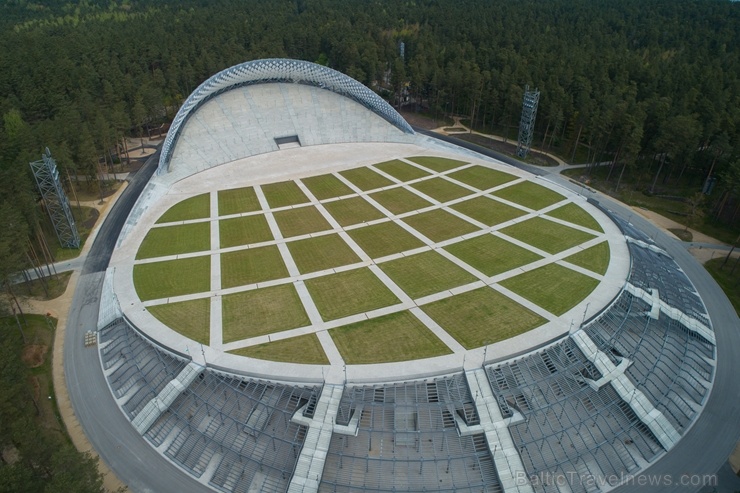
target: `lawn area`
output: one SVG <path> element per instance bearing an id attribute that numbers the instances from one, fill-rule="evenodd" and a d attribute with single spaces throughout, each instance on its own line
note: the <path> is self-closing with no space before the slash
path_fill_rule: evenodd
<path id="1" fill-rule="evenodd" d="M 421 169 L 399 160 L 393 160 L 373 165 L 378 169 L 390 175 L 403 182 L 423 177 L 429 175 L 429 173 Z"/>
<path id="2" fill-rule="evenodd" d="M 330 330 L 330 334 L 334 340 L 342 356 L 347 364 L 366 364 L 383 363 L 427 358 L 451 353 L 450 349 L 432 332 L 410 312 L 403 311 Z"/>
<path id="3" fill-rule="evenodd" d="M 236 355 L 272 361 L 306 364 L 318 364 L 320 365 L 329 364 L 329 361 L 325 354 L 318 338 L 314 333 L 268 343 L 237 349 L 229 352 Z"/>
<path id="4" fill-rule="evenodd" d="M 300 179 L 304 184 L 318 200 L 322 200 L 330 198 L 353 194 L 353 190 L 335 176 L 330 174 Z"/>
<path id="5" fill-rule="evenodd" d="M 399 303 L 398 298 L 367 268 L 361 268 L 306 280 L 305 284 L 323 320 L 327 321 L 365 312 Z"/>
<path id="6" fill-rule="evenodd" d="M 143 301 L 196 293 L 210 290 L 210 256 L 204 256 L 135 265 L 133 271 L 134 286 L 140 299 Z"/>
<path id="7" fill-rule="evenodd" d="M 362 167 L 349 170 L 341 171 L 340 174 L 359 188 L 364 191 L 380 188 L 394 184 L 394 182 L 374 171 L 366 167 Z"/>
<path id="8" fill-rule="evenodd" d="M 546 320 L 518 303 L 488 287 L 484 287 L 422 306 L 422 310 L 428 315 L 467 349 L 471 349 L 507 339 L 523 333 L 543 324 Z"/>
<path id="9" fill-rule="evenodd" d="M 717 282 L 730 300 L 739 316 L 740 316 L 740 274 L 738 273 L 740 267 L 734 267 L 738 261 L 737 257 L 729 259 L 723 270 L 721 267 L 726 257 L 726 254 L 718 258 L 712 259 L 704 264 L 707 270 Z M 735 272 L 733 274 L 733 268 L 735 268 Z"/>
<path id="10" fill-rule="evenodd" d="M 328 269 L 362 261 L 338 234 L 331 234 L 295 241 L 287 242 L 286 244 L 297 267 L 302 274 Z"/>
<path id="11" fill-rule="evenodd" d="M 136 255 L 136 259 L 143 259 L 210 250 L 210 222 L 195 223 L 152 228 L 145 237 Z"/>
<path id="12" fill-rule="evenodd" d="M 493 192 L 493 194 L 504 199 L 524 206 L 536 210 L 541 209 L 565 199 L 565 197 L 560 194 L 540 185 L 526 181 Z"/>
<path id="13" fill-rule="evenodd" d="M 571 263 L 602 275 L 606 274 L 610 259 L 610 250 L 608 242 L 605 241 L 587 249 L 565 258 L 564 260 Z"/>
<path id="14" fill-rule="evenodd" d="M 547 213 L 548 216 L 556 218 L 594 230 L 600 232 L 604 232 L 597 220 L 583 209 L 572 202 L 553 210 Z"/>
<path id="15" fill-rule="evenodd" d="M 262 185 L 261 186 L 262 191 L 268 203 L 271 208 L 276 208 L 300 204 L 310 201 L 305 194 L 294 181 L 286 181 Z"/>
<path id="16" fill-rule="evenodd" d="M 540 259 L 540 256 L 528 250 L 490 234 L 485 234 L 480 236 L 449 245 L 445 249 L 475 269 L 487 276 L 493 276 L 535 261 Z"/>
<path id="17" fill-rule="evenodd" d="M 223 341 L 226 343 L 295 328 L 309 325 L 310 321 L 304 309 L 297 292 L 292 284 L 286 284 L 227 295 L 222 297 L 223 323 Z"/>
<path id="18" fill-rule="evenodd" d="M 423 156 L 417 157 L 410 157 L 409 160 L 421 165 L 436 172 L 444 172 L 464 165 L 468 163 L 460 161 L 441 157 Z"/>
<path id="19" fill-rule="evenodd" d="M 44 277 L 41 279 L 36 279 L 18 284 L 17 288 L 13 288 L 15 294 L 45 301 L 54 299 L 62 295 L 66 290 L 73 271 L 67 271 Z M 40 268 L 44 274 L 49 273 L 43 265 Z"/>
<path id="20" fill-rule="evenodd" d="M 472 186 L 481 190 L 486 190 L 517 179 L 517 177 L 513 175 L 479 165 L 475 165 L 467 168 L 450 173 L 449 177 Z"/>
<path id="21" fill-rule="evenodd" d="M 479 230 L 478 227 L 442 209 L 435 209 L 433 210 L 405 217 L 403 221 L 422 234 L 434 242 L 439 242 L 467 234 Z"/>
<path id="22" fill-rule="evenodd" d="M 284 238 L 285 238 L 333 229 L 329 223 L 315 206 L 302 207 L 274 212 L 273 214 L 281 232 Z"/>
<path id="23" fill-rule="evenodd" d="M 360 196 L 324 203 L 323 205 L 339 224 L 343 227 L 374 220 L 384 218 L 385 215 Z"/>
<path id="24" fill-rule="evenodd" d="M 581 301 L 593 291 L 599 283 L 599 281 L 556 264 L 550 264 L 500 282 L 500 285 L 514 292 L 556 315 L 561 315 L 566 312 Z"/>
<path id="25" fill-rule="evenodd" d="M 181 201 L 169 208 L 157 221 L 157 223 L 163 223 L 206 218 L 210 216 L 210 193 L 204 193 Z"/>
<path id="26" fill-rule="evenodd" d="M 210 338 L 210 306 L 211 302 L 210 298 L 199 299 L 161 305 L 157 305 L 148 307 L 149 312 L 160 321 L 175 331 L 197 342 L 205 344 L 209 344 Z"/>
<path id="27" fill-rule="evenodd" d="M 274 239 L 267 221 L 263 213 L 254 215 L 245 216 L 226 219 L 219 221 L 219 228 L 220 244 L 221 248 L 226 248 L 236 246 L 269 241 Z"/>
<path id="28" fill-rule="evenodd" d="M 488 226 L 493 226 L 524 215 L 526 212 L 484 196 L 480 196 L 449 206 L 453 209 Z"/>
<path id="29" fill-rule="evenodd" d="M 354 229 L 347 231 L 351 238 L 372 258 L 377 258 L 424 246 L 423 242 L 392 221 L 388 221 L 377 224 Z"/>
<path id="30" fill-rule="evenodd" d="M 46 221 L 42 221 L 42 227 L 47 244 L 52 253 L 55 262 L 58 262 L 78 257 L 85 243 L 97 221 L 100 215 L 98 210 L 92 207 L 81 206 L 83 207 L 72 206 L 71 209 L 80 238 L 80 248 L 62 248 L 50 222 Z"/>
<path id="31" fill-rule="evenodd" d="M 379 264 L 378 265 L 393 281 L 411 297 L 415 299 L 435 293 L 451 289 L 455 287 L 477 281 L 476 277 L 461 268 L 435 251 L 428 251 Z"/>
<path id="32" fill-rule="evenodd" d="M 253 187 L 246 187 L 236 189 L 222 190 L 218 192 L 218 212 L 220 216 L 240 213 L 253 212 L 261 210 L 258 198 Z"/>
<path id="33" fill-rule="evenodd" d="M 431 206 L 433 204 L 418 195 L 402 187 L 398 187 L 373 193 L 369 196 L 375 200 L 392 213 L 397 215 Z"/>
<path id="34" fill-rule="evenodd" d="M 547 252 L 552 254 L 560 252 L 594 238 L 594 235 L 577 230 L 539 217 L 536 217 L 502 229 L 501 233 L 505 234 Z"/>
<path id="35" fill-rule="evenodd" d="M 221 268 L 221 285 L 222 289 L 258 283 L 276 279 L 290 277 L 277 245 L 261 247 L 220 254 Z"/>
<path id="36" fill-rule="evenodd" d="M 459 198 L 474 193 L 471 191 L 442 178 L 436 177 L 409 185 L 426 195 L 440 202 L 445 202 Z"/>

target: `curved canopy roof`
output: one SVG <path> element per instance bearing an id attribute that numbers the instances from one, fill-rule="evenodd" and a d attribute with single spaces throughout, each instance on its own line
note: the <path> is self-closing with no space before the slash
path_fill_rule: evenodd
<path id="1" fill-rule="evenodd" d="M 158 167 L 159 174 L 169 170 L 169 164 L 178 138 L 186 122 L 198 107 L 213 97 L 234 88 L 246 85 L 279 82 L 290 82 L 310 85 L 331 91 L 351 99 L 366 107 L 405 133 L 410 134 L 415 133 L 408 123 L 385 101 L 364 85 L 348 76 L 330 68 L 310 62 L 290 59 L 261 59 L 240 64 L 224 70 L 211 77 L 203 83 L 189 96 L 176 115 L 163 145 Z"/>

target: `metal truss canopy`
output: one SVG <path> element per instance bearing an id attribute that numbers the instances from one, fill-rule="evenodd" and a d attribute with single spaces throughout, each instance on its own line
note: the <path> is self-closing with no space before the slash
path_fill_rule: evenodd
<path id="1" fill-rule="evenodd" d="M 221 71 L 204 82 L 187 98 L 175 117 L 163 145 L 158 168 L 158 174 L 168 171 L 175 144 L 186 122 L 199 106 L 215 96 L 240 86 L 256 84 L 280 82 L 305 84 L 328 90 L 351 99 L 369 109 L 405 133 L 414 134 L 413 129 L 389 104 L 364 85 L 348 76 L 327 67 L 306 61 L 287 59 L 263 59 L 243 63 Z"/>
<path id="2" fill-rule="evenodd" d="M 29 163 L 39 190 L 60 244 L 64 248 L 80 248 L 80 237 L 70 207 L 68 199 L 61 185 L 55 160 L 51 156 L 50 150 L 46 148 L 41 160 Z"/>
<path id="3" fill-rule="evenodd" d="M 525 159 L 530 150 L 534 130 L 534 126 L 540 93 L 537 89 L 530 91 L 528 84 L 525 88 L 523 100 L 523 105 L 518 138 L 517 156 Z"/>

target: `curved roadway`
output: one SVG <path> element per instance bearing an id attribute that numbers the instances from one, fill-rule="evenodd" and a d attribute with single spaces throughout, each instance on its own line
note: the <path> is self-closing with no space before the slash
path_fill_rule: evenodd
<path id="1" fill-rule="evenodd" d="M 120 479 L 136 492 L 207 492 L 212 490 L 168 461 L 143 438 L 136 433 L 117 405 L 107 384 L 99 359 L 97 348 L 84 348 L 84 332 L 96 329 L 100 296 L 104 277 L 114 246 L 127 217 L 136 200 L 155 170 L 159 156 L 158 152 L 151 156 L 133 178 L 106 218 L 85 262 L 70 309 L 64 344 L 64 367 L 69 396 L 81 426 L 98 453 Z M 726 296 L 707 272 L 688 252 L 684 245 L 668 237 L 652 224 L 602 195 L 588 192 L 588 194 L 656 239 L 657 243 L 670 253 L 691 279 L 705 303 L 714 327 L 717 343 L 717 364 L 713 389 L 699 418 L 674 448 L 660 460 L 641 473 L 646 479 L 662 478 L 660 484 L 648 487 L 650 492 L 735 491 L 736 484 L 719 485 L 717 490 L 694 485 L 680 486 L 682 475 L 702 476 L 715 474 L 724 466 L 740 435 L 740 400 L 737 388 L 737 377 L 740 373 L 740 322 Z M 419 132 L 463 147 L 542 176 L 547 174 L 546 170 L 530 166 L 491 150 L 460 140 L 415 129 Z M 553 175 L 546 178 L 575 192 L 583 192 L 582 188 L 562 177 Z M 635 481 L 613 490 L 621 493 L 644 492 L 646 487 Z"/>

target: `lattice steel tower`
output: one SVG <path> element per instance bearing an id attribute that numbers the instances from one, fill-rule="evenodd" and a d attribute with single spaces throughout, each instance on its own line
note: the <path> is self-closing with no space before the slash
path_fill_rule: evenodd
<path id="1" fill-rule="evenodd" d="M 523 100 L 523 106 L 520 124 L 517 151 L 517 156 L 525 159 L 530 150 L 534 130 L 534 126 L 537 110 L 540 93 L 537 89 L 530 91 L 528 84 L 525 88 Z"/>
<path id="2" fill-rule="evenodd" d="M 41 160 L 29 163 L 46 208 L 58 239 L 63 248 L 80 248 L 80 239 L 67 197 L 61 185 L 55 160 L 51 156 L 50 150 L 46 148 Z"/>

